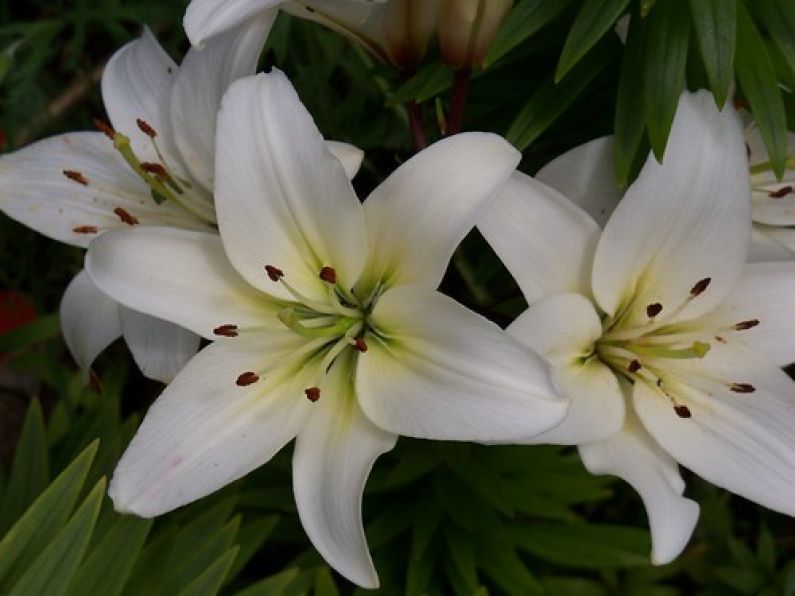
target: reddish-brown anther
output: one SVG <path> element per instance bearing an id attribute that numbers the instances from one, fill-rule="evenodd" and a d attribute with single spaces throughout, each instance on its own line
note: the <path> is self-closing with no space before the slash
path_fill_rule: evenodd
<path id="1" fill-rule="evenodd" d="M 139 118 L 140 119 L 136 119 L 136 123 L 140 130 L 145 134 L 151 138 L 154 138 L 158 135 L 154 128 L 145 121 Z"/>
<path id="2" fill-rule="evenodd" d="M 737 331 L 750 329 L 758 325 L 761 322 L 757 319 L 752 319 L 750 320 L 742 321 L 736 324 L 734 327 Z"/>
<path id="3" fill-rule="evenodd" d="M 85 175 L 78 171 L 72 170 L 63 170 L 63 174 L 69 179 L 82 185 L 88 186 L 89 182 Z"/>
<path id="4" fill-rule="evenodd" d="M 325 266 L 320 270 L 319 275 L 320 279 L 328 283 L 332 284 L 336 284 L 336 272 L 334 268 Z"/>
<path id="5" fill-rule="evenodd" d="M 367 351 L 368 347 L 366 342 L 365 342 L 364 338 L 359 337 L 354 339 L 354 349 L 358 350 L 358 351 L 363 353 Z"/>
<path id="6" fill-rule="evenodd" d="M 138 219 L 127 211 L 121 207 L 117 207 L 114 209 L 114 213 L 118 216 L 122 222 L 132 226 L 133 225 L 137 225 L 140 223 Z"/>
<path id="7" fill-rule="evenodd" d="M 738 393 L 744 393 L 742 394 L 752 393 L 756 391 L 756 389 L 753 385 L 746 383 L 732 383 L 729 387 L 731 391 Z"/>
<path id="8" fill-rule="evenodd" d="M 688 407 L 683 405 L 674 405 L 674 410 L 680 418 L 690 418 L 692 415 Z"/>
<path id="9" fill-rule="evenodd" d="M 627 368 L 630 373 L 635 373 L 641 369 L 642 367 L 641 363 L 636 359 L 633 359 L 629 364 Z"/>
<path id="10" fill-rule="evenodd" d="M 106 135 L 109 139 L 114 140 L 116 132 L 110 125 L 103 121 L 97 118 L 94 118 L 93 121 L 94 126 L 101 132 Z"/>
<path id="11" fill-rule="evenodd" d="M 99 231 L 96 226 L 88 225 L 84 225 L 82 226 L 78 226 L 73 228 L 73 232 L 80 234 L 95 234 Z"/>
<path id="12" fill-rule="evenodd" d="M 700 280 L 691 288 L 690 293 L 691 297 L 696 297 L 703 293 L 707 289 L 711 282 L 711 278 L 708 277 Z"/>
<path id="13" fill-rule="evenodd" d="M 239 334 L 237 325 L 233 324 L 224 324 L 213 329 L 213 334 L 220 336 L 229 337 L 237 337 Z"/>
<path id="14" fill-rule="evenodd" d="M 317 387 L 311 387 L 306 389 L 305 390 L 305 394 L 308 400 L 314 403 L 318 401 L 320 397 L 320 389 Z"/>
<path id="15" fill-rule="evenodd" d="M 241 387 L 250 385 L 257 382 L 259 380 L 259 376 L 254 372 L 248 371 L 239 375 L 236 381 L 236 385 L 241 386 Z"/>
<path id="16" fill-rule="evenodd" d="M 657 316 L 663 310 L 663 306 L 659 303 L 652 303 L 647 306 L 646 309 L 647 316 L 650 318 Z"/>
<path id="17" fill-rule="evenodd" d="M 270 265 L 266 265 L 265 270 L 268 276 L 273 282 L 277 282 L 280 278 L 284 276 L 284 274 L 282 270 L 274 266 Z"/>
<path id="18" fill-rule="evenodd" d="M 155 175 L 162 178 L 166 178 L 168 175 L 165 167 L 158 163 L 148 162 L 142 162 L 140 165 L 142 170 L 147 173 Z"/>
<path id="19" fill-rule="evenodd" d="M 785 186 L 775 191 L 771 191 L 768 196 L 771 198 L 782 198 L 787 195 L 793 193 L 793 186 Z"/>

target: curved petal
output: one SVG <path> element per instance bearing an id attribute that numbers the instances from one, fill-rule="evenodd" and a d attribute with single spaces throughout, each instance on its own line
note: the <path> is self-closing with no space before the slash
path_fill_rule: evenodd
<path id="1" fill-rule="evenodd" d="M 42 140 L 15 152 L 0 157 L 0 209 L 10 217 L 53 239 L 70 244 L 85 247 L 101 232 L 129 225 L 119 215 L 119 208 L 142 224 L 167 225 L 192 229 L 209 229 L 203 222 L 178 206 L 168 202 L 157 205 L 151 196 L 149 188 L 134 174 L 113 148 L 112 142 L 99 132 L 80 132 L 61 135 Z"/>
<path id="2" fill-rule="evenodd" d="M 684 486 L 676 462 L 656 444 L 641 426 L 634 415 L 628 415 L 623 429 L 611 439 L 579 446 L 579 452 L 585 466 L 592 474 L 609 474 L 618 476 L 630 484 L 640 495 L 647 512 L 652 539 L 652 563 L 656 565 L 667 564 L 677 557 L 687 545 L 698 519 L 699 507 L 697 503 L 682 496 Z"/>
<path id="3" fill-rule="evenodd" d="M 578 444 L 605 439 L 620 431 L 624 417 L 624 399 L 615 374 L 594 355 L 595 343 L 602 333 L 601 322 L 590 301 L 579 294 L 558 294 L 547 297 L 536 303 L 523 313 L 508 327 L 507 332 L 549 360 L 553 367 L 553 377 L 565 396 L 571 399 L 571 405 L 566 416 L 560 424 L 534 438 L 534 442 L 558 444 Z"/>
<path id="4" fill-rule="evenodd" d="M 276 295 L 288 297 L 283 287 L 269 280 L 264 270 L 267 264 L 284 271 L 286 281 L 311 297 L 325 299 L 327 288 L 318 275 L 324 266 L 334 267 L 340 284 L 348 290 L 359 276 L 365 256 L 366 241 L 362 208 L 339 161 L 328 151 L 318 130 L 284 74 L 275 69 L 271 74 L 245 78 L 233 84 L 225 96 L 219 114 L 216 171 L 216 204 L 220 230 L 229 259 L 243 276 L 254 286 Z"/>
<path id="5" fill-rule="evenodd" d="M 569 403 L 561 400 L 549 377 L 549 367 L 536 353 L 525 347 L 489 321 L 441 294 L 421 287 L 400 286 L 387 291 L 377 303 L 370 319 L 376 334 L 367 334 L 369 350 L 358 359 L 357 390 L 362 409 L 371 421 L 387 431 L 420 438 L 496 442 L 524 440 L 550 428 L 562 420 Z"/>
<path id="6" fill-rule="evenodd" d="M 795 230 L 788 228 L 780 228 L 754 223 L 752 230 L 752 234 L 748 260 L 749 263 L 776 261 L 787 261 L 795 259 Z"/>
<path id="7" fill-rule="evenodd" d="M 260 371 L 297 348 L 296 335 L 286 331 L 213 344 L 196 355 L 153 404 L 115 470 L 108 492 L 117 511 L 145 517 L 157 516 L 207 495 L 243 476 L 266 462 L 297 434 L 312 404 L 301 398 L 305 379 L 299 375 L 280 384 L 264 380 L 242 387 L 234 382 L 243 371 Z"/>
<path id="8" fill-rule="evenodd" d="M 252 288 L 240 277 L 226 258 L 220 238 L 216 235 L 165 228 L 150 227 L 131 230 L 121 230 L 104 235 L 93 243 L 86 259 L 86 268 L 93 281 L 105 292 L 129 308 L 176 324 L 209 339 L 216 339 L 212 330 L 218 326 L 232 324 L 242 327 L 282 326 L 275 315 L 279 307 L 266 296 Z"/>
<path id="9" fill-rule="evenodd" d="M 379 588 L 378 578 L 369 554 L 362 524 L 362 495 L 367 478 L 374 463 L 378 456 L 394 447 L 397 437 L 376 427 L 365 417 L 357 403 L 349 366 L 337 363 L 329 374 L 327 391 L 323 386 L 322 395 L 297 437 L 293 459 L 293 483 L 296 502 L 301 522 L 313 544 L 328 563 L 349 580 L 368 589 Z"/>
<path id="10" fill-rule="evenodd" d="M 206 41 L 215 36 L 248 21 L 271 8 L 276 7 L 285 0 L 192 0 L 186 10 L 183 21 L 185 31 L 192 45 L 198 47 L 202 47 Z"/>
<path id="11" fill-rule="evenodd" d="M 647 323 L 646 306 L 658 302 L 664 307 L 658 319 L 669 317 L 671 321 L 692 319 L 714 307 L 731 290 L 746 260 L 750 235 L 750 208 L 747 164 L 738 114 L 729 106 L 719 113 L 711 95 L 703 90 L 695 94 L 685 92 L 680 100 L 663 165 L 650 155 L 637 180 L 633 183 L 607 223 L 595 254 L 592 281 L 596 299 L 604 311 L 613 316 L 621 307 L 630 306 L 624 318 L 628 326 Z M 686 305 L 692 287 L 705 278 L 711 279 L 708 289 Z M 631 296 L 634 302 L 625 304 Z"/>
<path id="12" fill-rule="evenodd" d="M 92 282 L 85 271 L 80 271 L 71 281 L 63 295 L 60 306 L 60 319 L 62 333 L 67 347 L 87 380 L 88 370 L 96 357 L 108 346 L 122 334 L 119 309 L 120 305 L 97 288 Z"/>
<path id="13" fill-rule="evenodd" d="M 215 137 L 217 114 L 223 94 L 233 81 L 255 73 L 259 58 L 276 15 L 276 10 L 259 13 L 234 28 L 213 38 L 200 50 L 194 48 L 188 51 L 177 74 L 170 100 L 170 111 L 176 143 L 184 163 L 195 179 L 211 192 L 214 185 Z"/>
<path id="14" fill-rule="evenodd" d="M 365 274 L 367 278 L 361 282 L 365 289 L 380 281 L 388 285 L 421 283 L 434 288 L 440 283 L 455 248 L 472 228 L 519 162 L 520 154 L 501 137 L 486 133 L 463 133 L 438 141 L 403 164 L 372 192 L 365 202 L 364 207 L 370 241 L 370 256 Z"/>
<path id="15" fill-rule="evenodd" d="M 593 253 L 600 234 L 599 227 L 586 213 L 557 191 L 519 172 L 515 172 L 500 193 L 493 206 L 484 212 L 478 223 L 478 228 L 516 280 L 526 299 L 530 305 L 550 294 L 576 292 L 590 297 L 590 276 Z"/>
<path id="16" fill-rule="evenodd" d="M 146 377 L 165 383 L 170 383 L 179 372 L 199 349 L 200 340 L 199 336 L 177 325 L 121 306 L 121 321 L 124 338 L 138 367 Z"/>
<path id="17" fill-rule="evenodd" d="M 340 162 L 345 170 L 347 177 L 351 180 L 355 177 L 359 170 L 364 158 L 364 152 L 357 147 L 348 143 L 333 141 L 326 141 L 326 147 Z"/>
<path id="18" fill-rule="evenodd" d="M 674 410 L 669 397 L 663 394 L 655 384 L 636 383 L 633 394 L 633 404 L 643 424 L 659 445 L 682 464 L 710 482 L 771 509 L 795 516 L 795 449 L 792 443 L 792 430 L 795 426 L 795 411 L 792 400 L 795 384 L 782 370 L 740 346 L 717 343 L 701 361 L 681 361 L 669 366 L 663 382 L 668 395 L 689 409 L 691 417 L 682 419 Z M 732 383 L 743 383 L 739 391 L 729 389 Z"/>
<path id="19" fill-rule="evenodd" d="M 536 173 L 535 178 L 558 191 L 574 202 L 591 216 L 600 226 L 604 226 L 623 195 L 615 176 L 614 145 L 613 136 L 604 136 L 577 146 L 549 162 Z"/>

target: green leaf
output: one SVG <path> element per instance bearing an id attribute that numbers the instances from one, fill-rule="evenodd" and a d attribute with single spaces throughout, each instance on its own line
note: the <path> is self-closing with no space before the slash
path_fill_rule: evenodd
<path id="1" fill-rule="evenodd" d="M 446 541 L 447 547 L 445 551 L 452 563 L 453 573 L 466 587 L 466 593 L 472 593 L 478 588 L 478 579 L 476 567 L 476 562 L 473 550 L 473 534 L 464 531 L 455 524 L 446 524 L 444 533 Z"/>
<path id="2" fill-rule="evenodd" d="M 324 567 L 319 569 L 316 575 L 314 587 L 314 596 L 339 596 L 339 592 L 332 578 L 328 568 Z"/>
<path id="3" fill-rule="evenodd" d="M 570 31 L 563 48 L 555 75 L 555 82 L 559 82 L 614 25 L 616 21 L 624 11 L 630 0 L 584 0 Z"/>
<path id="4" fill-rule="evenodd" d="M 0 353 L 6 353 L 18 350 L 43 341 L 50 339 L 59 335 L 60 331 L 59 317 L 57 313 L 42 316 L 25 325 L 12 330 L 0 336 Z"/>
<path id="5" fill-rule="evenodd" d="M 236 596 L 284 596 L 295 593 L 291 589 L 295 582 L 299 578 L 300 570 L 297 568 L 288 568 L 279 573 L 254 584 L 237 593 Z"/>
<path id="6" fill-rule="evenodd" d="M 785 168 L 787 141 L 786 114 L 783 101 L 776 77 L 774 67 L 761 36 L 744 4 L 740 2 L 738 6 L 737 52 L 735 58 L 735 69 L 738 81 L 754 115 L 761 135 L 765 143 L 773 170 L 779 178 L 783 175 Z"/>
<path id="7" fill-rule="evenodd" d="M 104 477 L 95 486 L 91 492 L 69 521 L 33 562 L 10 591 L 9 596 L 38 596 L 44 594 L 48 596 L 60 596 L 66 592 L 89 543 L 105 493 L 106 483 Z"/>
<path id="8" fill-rule="evenodd" d="M 230 568 L 232 565 L 239 550 L 239 546 L 234 546 L 228 550 L 211 564 L 187 586 L 183 590 L 178 593 L 178 596 L 213 596 L 218 593 Z"/>
<path id="9" fill-rule="evenodd" d="M 133 516 L 115 516 L 116 520 L 100 541 L 91 551 L 79 569 L 69 591 L 70 596 L 80 596 L 88 594 L 100 594 L 104 596 L 115 596 L 121 593 L 145 541 L 153 522 L 151 519 L 143 519 Z"/>
<path id="10" fill-rule="evenodd" d="M 51 540 L 66 522 L 79 495 L 98 447 L 96 440 L 82 452 L 49 486 L 9 531 L 0 543 L 0 593 L 6 592 L 23 571 Z"/>
<path id="11" fill-rule="evenodd" d="M 520 0 L 509 14 L 491 46 L 484 62 L 485 69 L 558 17 L 571 4 L 571 0 Z"/>
<path id="12" fill-rule="evenodd" d="M 770 36 L 788 65 L 791 71 L 795 76 L 795 11 L 790 0 L 755 0 L 754 4 L 764 23 Z"/>
<path id="13" fill-rule="evenodd" d="M 0 514 L 0 534 L 4 533 L 24 512 L 47 487 L 49 480 L 49 470 L 48 447 L 44 419 L 38 399 L 34 397 L 29 404 L 17 446 L 13 464 Z"/>
<path id="14" fill-rule="evenodd" d="M 396 106 L 411 101 L 421 103 L 443 92 L 453 85 L 453 73 L 442 62 L 435 62 L 424 67 L 402 85 L 388 98 L 387 106 Z"/>
<path id="15" fill-rule="evenodd" d="M 265 542 L 279 521 L 279 517 L 275 515 L 271 515 L 243 523 L 240 531 L 236 538 L 236 541 L 240 547 L 240 551 L 235 559 L 234 563 L 228 574 L 228 579 L 235 577 L 243 568 Z"/>
<path id="16" fill-rule="evenodd" d="M 723 107 L 728 96 L 730 86 L 733 80 L 733 62 L 735 53 L 737 13 L 736 0 L 690 0 L 690 10 L 695 36 L 713 95 L 719 108 Z"/>
<path id="17" fill-rule="evenodd" d="M 668 138 L 681 94 L 685 88 L 685 78 L 690 25 L 687 7 L 682 0 L 666 0 L 655 5 L 647 20 L 644 35 L 644 71 L 643 86 L 644 116 L 652 148 L 658 161 L 662 162 Z"/>

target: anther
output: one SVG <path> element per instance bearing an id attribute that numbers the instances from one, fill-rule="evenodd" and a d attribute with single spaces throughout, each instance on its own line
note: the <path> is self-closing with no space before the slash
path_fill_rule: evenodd
<path id="1" fill-rule="evenodd" d="M 353 347 L 358 351 L 363 353 L 367 351 L 368 349 L 367 343 L 365 342 L 364 338 L 359 337 L 354 339 Z"/>
<path id="2" fill-rule="evenodd" d="M 647 306 L 646 309 L 647 316 L 650 318 L 657 316 L 663 310 L 663 306 L 659 303 L 652 303 Z"/>
<path id="3" fill-rule="evenodd" d="M 327 266 L 325 266 L 320 270 L 319 275 L 320 279 L 328 283 L 332 284 L 336 284 L 336 272 L 334 268 Z"/>
<path id="4" fill-rule="evenodd" d="M 641 363 L 636 359 L 633 359 L 629 364 L 627 368 L 627 370 L 631 373 L 635 373 L 639 371 L 642 367 Z"/>
<path id="5" fill-rule="evenodd" d="M 72 229 L 74 233 L 83 234 L 95 234 L 99 231 L 96 226 L 88 225 L 84 225 L 82 226 L 78 226 Z"/>
<path id="6" fill-rule="evenodd" d="M 695 284 L 690 291 L 690 295 L 693 297 L 696 297 L 703 293 L 707 289 L 711 282 L 711 278 L 707 277 L 707 278 L 702 279 Z"/>
<path id="7" fill-rule="evenodd" d="M 308 400 L 314 403 L 318 401 L 320 397 L 320 389 L 317 387 L 311 387 L 304 390 L 305 394 Z"/>
<path id="8" fill-rule="evenodd" d="M 154 138 L 158 135 L 154 128 L 141 118 L 136 119 L 136 123 L 139 129 L 145 134 L 151 138 Z"/>
<path id="9" fill-rule="evenodd" d="M 793 186 L 785 186 L 777 190 L 769 192 L 768 196 L 771 198 L 782 198 L 787 195 L 793 192 Z"/>
<path id="10" fill-rule="evenodd" d="M 248 371 L 239 375 L 236 380 L 236 385 L 243 387 L 255 383 L 259 380 L 259 376 L 254 372 Z"/>
<path id="11" fill-rule="evenodd" d="M 122 222 L 132 226 L 140 223 L 138 219 L 127 211 L 121 207 L 117 207 L 114 209 L 114 213 L 118 216 Z"/>
<path id="12" fill-rule="evenodd" d="M 750 329 L 758 325 L 761 322 L 757 319 L 752 319 L 750 320 L 742 321 L 734 325 L 735 330 L 739 330 L 738 331 Z"/>
<path id="13" fill-rule="evenodd" d="M 63 170 L 63 174 L 69 179 L 82 185 L 86 186 L 89 184 L 88 180 L 85 175 L 80 172 L 73 170 Z"/>
<path id="14" fill-rule="evenodd" d="M 220 326 L 213 329 L 213 334 L 220 336 L 229 337 L 237 337 L 239 334 L 237 325 L 233 324 L 225 324 Z"/>
<path id="15" fill-rule="evenodd" d="M 688 407 L 684 405 L 675 405 L 674 408 L 675 413 L 681 418 L 691 418 L 692 415 Z"/>
<path id="16" fill-rule="evenodd" d="M 282 270 L 274 266 L 270 265 L 266 265 L 265 270 L 267 274 L 271 281 L 276 282 L 285 275 Z"/>
<path id="17" fill-rule="evenodd" d="M 116 133 L 112 127 L 105 122 L 97 118 L 94 118 L 93 121 L 94 126 L 101 132 L 107 136 L 110 140 L 114 140 L 115 135 Z"/>
<path id="18" fill-rule="evenodd" d="M 732 383 L 728 386 L 730 390 L 736 393 L 744 393 L 742 394 L 752 393 L 756 391 L 756 389 L 753 385 L 746 383 Z"/>
<path id="19" fill-rule="evenodd" d="M 151 162 L 142 162 L 140 165 L 141 169 L 145 172 L 164 178 L 168 177 L 168 174 L 164 166 L 160 164 Z"/>

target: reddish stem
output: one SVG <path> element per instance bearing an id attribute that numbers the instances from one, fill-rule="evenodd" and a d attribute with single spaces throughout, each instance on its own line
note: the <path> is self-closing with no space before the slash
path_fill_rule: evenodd
<path id="1" fill-rule="evenodd" d="M 452 135 L 462 131 L 471 75 L 470 70 L 455 71 L 452 92 L 450 110 L 448 116 L 446 135 Z"/>
<path id="2" fill-rule="evenodd" d="M 420 105 L 414 101 L 410 101 L 406 105 L 409 117 L 413 148 L 417 152 L 422 150 L 427 146 L 427 142 L 422 119 L 422 115 Z"/>

